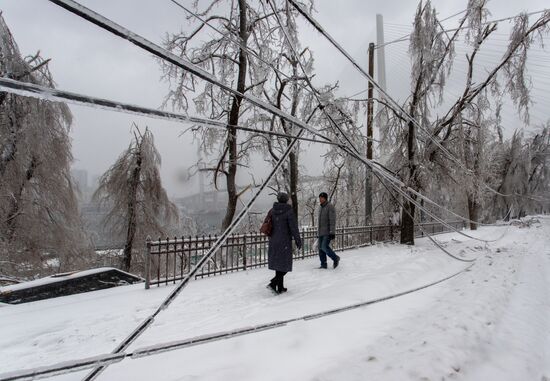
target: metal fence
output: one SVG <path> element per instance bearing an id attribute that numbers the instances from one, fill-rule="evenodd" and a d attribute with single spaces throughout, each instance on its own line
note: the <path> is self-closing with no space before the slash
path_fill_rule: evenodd
<path id="1" fill-rule="evenodd" d="M 217 235 L 160 239 L 147 242 L 146 269 L 146 289 L 151 285 L 157 285 L 173 283 L 184 278 L 208 251 L 217 239 Z M 195 276 L 195 278 L 208 277 L 267 265 L 268 237 L 260 233 L 249 233 L 229 236 L 223 246 L 218 250 Z M 335 251 L 339 251 L 371 245 L 377 242 L 387 242 L 395 240 L 399 237 L 399 229 L 390 225 L 374 225 L 370 226 L 343 227 L 337 228 L 336 237 L 331 246 Z M 294 250 L 294 259 L 302 259 L 318 255 L 318 250 L 316 246 L 317 234 L 316 228 L 308 228 L 300 230 L 303 243 L 301 250 Z M 447 231 L 445 227 L 438 223 L 422 223 L 422 231 L 419 226 L 414 227 L 417 238 L 423 236 L 423 231 L 429 234 L 437 234 Z M 458 230 L 464 227 L 462 221 L 447 222 Z"/>

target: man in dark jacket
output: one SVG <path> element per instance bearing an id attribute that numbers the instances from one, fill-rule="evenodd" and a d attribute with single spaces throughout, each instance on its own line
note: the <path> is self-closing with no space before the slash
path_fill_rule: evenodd
<path id="1" fill-rule="evenodd" d="M 279 293 L 288 291 L 284 286 L 284 277 L 286 273 L 292 271 L 293 258 L 292 253 L 292 238 L 294 238 L 297 248 L 301 249 L 302 243 L 296 219 L 294 215 L 292 207 L 288 203 L 289 198 L 287 194 L 282 192 L 277 195 L 277 201 L 273 206 L 271 211 L 272 227 L 271 234 L 269 238 L 268 263 L 268 268 L 277 272 L 275 276 L 268 285 L 274 292 Z"/>
<path id="2" fill-rule="evenodd" d="M 336 255 L 330 246 L 330 241 L 335 240 L 336 222 L 336 212 L 334 206 L 329 202 L 327 193 L 323 192 L 319 194 L 320 207 L 318 226 L 318 233 L 319 255 L 321 264 L 320 269 L 327 269 L 327 255 L 333 260 L 333 267 L 336 268 L 340 260 L 340 256 Z"/>

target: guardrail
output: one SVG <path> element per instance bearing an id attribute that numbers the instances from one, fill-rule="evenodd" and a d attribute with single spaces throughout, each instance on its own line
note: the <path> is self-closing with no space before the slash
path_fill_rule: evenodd
<path id="1" fill-rule="evenodd" d="M 179 280 L 183 279 L 208 251 L 217 239 L 217 235 L 159 239 L 155 241 L 147 240 L 147 248 L 145 268 L 145 287 L 149 289 L 151 285 L 174 284 Z M 236 234 L 229 236 L 223 246 L 215 253 L 207 264 L 195 275 L 195 279 L 266 266 L 268 262 L 268 248 L 269 238 L 261 233 L 249 233 L 247 234 Z M 399 238 L 399 228 L 391 225 L 374 225 L 370 226 L 337 227 L 336 238 L 331 245 L 335 252 L 374 244 L 378 242 L 388 242 Z M 295 250 L 293 254 L 294 259 L 302 259 L 319 255 L 316 245 L 317 235 L 317 228 L 305 228 L 300 231 L 303 243 L 301 250 Z M 430 234 L 436 234 L 448 231 L 439 223 L 421 223 L 423 230 Z M 447 222 L 458 230 L 464 227 L 462 221 Z M 424 235 L 419 226 L 415 226 L 415 233 L 418 238 Z"/>

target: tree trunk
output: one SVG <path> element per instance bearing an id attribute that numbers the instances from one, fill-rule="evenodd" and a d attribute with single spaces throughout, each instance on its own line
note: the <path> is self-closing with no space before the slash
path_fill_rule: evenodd
<path id="1" fill-rule="evenodd" d="M 505 201 L 505 204 L 506 208 L 504 212 L 504 221 L 507 222 L 510 220 L 510 216 L 511 212 L 512 204 L 509 205 L 508 202 Z"/>
<path id="2" fill-rule="evenodd" d="M 473 230 L 477 230 L 477 223 L 479 216 L 479 212 L 480 206 L 478 202 L 476 201 L 474 196 L 470 194 L 468 194 L 468 208 L 470 223 L 470 229 Z"/>
<path id="3" fill-rule="evenodd" d="M 293 152 L 289 153 L 290 179 L 290 191 L 291 195 L 290 195 L 293 207 L 294 215 L 298 221 L 298 207 L 299 209 L 298 200 L 298 194 L 297 196 L 298 188 L 298 178 L 299 174 L 297 153 Z"/>
<path id="4" fill-rule="evenodd" d="M 412 119 L 408 121 L 407 147 L 409 175 L 408 186 L 419 192 L 419 185 L 417 179 L 416 150 L 416 129 L 413 121 L 416 116 L 416 110 L 420 99 L 420 95 L 424 74 L 422 69 L 418 76 L 409 110 L 409 114 Z M 401 244 L 414 245 L 414 227 L 415 205 L 408 201 L 405 201 L 402 214 L 401 237 Z M 409 194 L 411 198 L 416 202 L 416 195 Z M 420 57 L 421 63 L 424 57 Z"/>
<path id="5" fill-rule="evenodd" d="M 140 178 L 141 166 L 142 160 L 140 151 L 138 151 L 136 165 L 132 173 L 130 189 L 130 194 L 128 202 L 128 223 L 126 241 L 123 252 L 123 270 L 129 272 L 131 265 L 133 244 L 135 237 L 137 225 L 136 217 L 137 199 L 137 194 Z M 141 145 L 139 144 L 137 149 L 141 149 Z"/>
<path id="6" fill-rule="evenodd" d="M 402 213 L 401 237 L 400 244 L 414 245 L 414 225 L 415 205 L 407 200 L 404 204 L 404 209 Z"/>
<path id="7" fill-rule="evenodd" d="M 481 205 L 478 201 L 477 195 L 479 188 L 478 179 L 482 177 L 480 163 L 482 159 L 483 131 L 483 126 L 479 125 L 477 129 L 477 137 L 472 136 L 472 132 L 468 130 L 468 144 L 465 148 L 465 152 L 471 153 L 466 158 L 465 162 L 467 166 L 471 163 L 473 174 L 474 172 L 474 179 L 473 190 L 467 192 L 468 211 L 470 222 L 470 230 L 477 230 L 477 224 L 479 217 Z M 471 157 L 471 161 L 467 159 Z"/>
<path id="8" fill-rule="evenodd" d="M 10 162 L 14 160 L 17 152 L 17 137 L 18 133 L 14 115 L 9 115 L 9 109 L 4 112 L 6 112 L 9 126 L 9 137 L 6 141 L 3 148 L 2 152 L 0 154 L 0 176 L 3 176 L 7 167 Z M 8 107 L 14 110 L 16 109 L 15 100 L 12 96 L 12 104 Z"/>
<path id="9" fill-rule="evenodd" d="M 298 194 L 297 196 L 298 189 L 299 171 L 298 166 L 299 144 L 297 144 L 295 150 L 289 154 L 289 165 L 290 177 L 289 179 L 290 195 L 293 207 L 294 214 L 297 220 L 298 218 L 298 211 L 299 207 L 298 202 Z M 294 83 L 293 88 L 293 100 L 291 110 L 291 115 L 296 116 L 297 109 L 298 105 L 298 91 L 296 83 Z M 289 139 L 287 139 L 287 146 L 293 142 Z M 289 133 L 293 133 L 293 128 L 291 128 Z M 282 121 L 284 127 L 285 125 L 285 121 Z"/>
<path id="10" fill-rule="evenodd" d="M 409 201 L 405 201 L 402 213 L 401 238 L 400 242 L 403 244 L 414 245 L 414 227 L 415 205 Z M 408 151 L 409 173 L 409 186 L 416 188 L 413 184 L 415 183 L 416 173 L 417 167 L 415 163 L 415 127 L 413 122 L 409 121 L 408 126 L 409 129 L 408 134 Z M 413 195 L 409 196 L 416 201 L 416 197 Z M 414 114 L 411 114 L 414 119 Z"/>
<path id="11" fill-rule="evenodd" d="M 229 126 L 227 141 L 229 159 L 226 179 L 228 199 L 226 214 L 222 222 L 222 230 L 225 230 L 232 222 L 236 211 L 236 207 L 238 199 L 236 185 L 236 177 L 238 165 L 237 129 Z M 247 11 L 246 0 L 239 0 L 239 12 L 240 17 L 239 24 L 239 36 L 242 44 L 239 53 L 239 67 L 237 83 L 237 90 L 240 94 L 245 92 L 247 64 L 247 56 L 244 47 L 246 46 L 248 38 L 246 10 Z M 238 125 L 239 120 L 242 97 L 235 95 L 233 98 L 228 121 L 230 126 Z"/>
<path id="12" fill-rule="evenodd" d="M 297 191 L 298 193 L 298 184 L 299 170 L 298 166 L 299 142 L 294 151 L 289 154 L 289 184 L 290 196 L 293 207 L 293 211 L 296 218 L 298 220 L 299 211 L 298 198 Z M 297 112 L 299 100 L 299 91 L 296 79 L 292 84 L 292 100 L 290 114 L 295 117 Z M 277 108 L 281 109 L 281 104 L 282 98 L 286 84 L 281 82 L 281 86 L 277 95 L 276 104 Z M 286 134 L 292 135 L 294 130 L 291 124 L 289 129 L 285 120 L 281 118 L 280 120 L 283 129 Z M 298 63 L 298 58 L 294 57 L 294 61 L 291 62 L 293 70 L 293 76 L 298 77 L 298 71 L 297 67 Z M 287 148 L 292 143 L 292 139 L 286 138 Z"/>
<path id="13" fill-rule="evenodd" d="M 33 178 L 35 169 L 39 165 L 35 157 L 32 157 L 30 164 L 26 171 L 25 177 L 18 190 L 17 194 L 12 198 L 10 211 L 7 216 L 7 232 L 8 242 L 12 242 L 16 237 L 16 225 L 17 217 L 20 211 L 20 203 L 26 184 Z"/>

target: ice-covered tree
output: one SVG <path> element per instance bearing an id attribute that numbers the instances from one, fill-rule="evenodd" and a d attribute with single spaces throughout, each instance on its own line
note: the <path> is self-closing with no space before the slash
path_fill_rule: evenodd
<path id="1" fill-rule="evenodd" d="M 159 170 L 161 162 L 160 155 L 155 147 L 152 133 L 147 128 L 143 134 L 134 124 L 134 138 L 131 143 L 109 170 L 104 173 L 99 180 L 99 185 L 94 195 L 94 199 L 108 206 L 110 210 L 105 219 L 106 226 L 125 239 L 122 262 L 122 268 L 128 272 L 132 267 L 139 271 L 144 270 L 137 267 L 133 258 L 135 252 L 143 253 L 142 249 L 148 236 L 154 237 L 166 234 L 167 227 L 178 219 L 177 208 L 169 199 L 162 185 Z"/>
<path id="2" fill-rule="evenodd" d="M 298 39 L 298 33 L 291 9 L 286 9 L 285 16 L 280 18 L 284 20 L 284 27 L 288 36 L 294 42 L 291 47 L 284 37 L 277 46 L 280 53 L 276 57 L 273 67 L 278 71 L 273 71 L 270 77 L 272 81 L 268 83 L 269 87 L 264 89 L 264 97 L 275 107 L 285 111 L 293 116 L 310 123 L 319 109 L 316 100 L 306 82 L 307 77 L 311 78 L 313 74 L 313 54 L 308 48 L 301 48 Z M 289 155 L 288 162 L 283 167 L 282 173 L 278 176 L 277 181 L 279 190 L 287 192 L 290 196 L 296 218 L 299 214 L 299 157 L 301 149 L 299 142 Z M 264 155 L 271 164 L 275 163 L 291 143 L 292 139 L 288 137 L 280 137 L 269 135 L 256 135 L 260 139 L 255 142 L 257 151 Z M 268 131 L 274 131 L 289 135 L 296 135 L 299 131 L 293 124 L 273 115 L 262 114 L 257 119 L 270 127 Z M 301 66 L 305 69 L 306 73 L 301 72 Z M 264 148 L 267 142 L 267 150 Z"/>
<path id="3" fill-rule="evenodd" d="M 550 203 L 550 121 L 541 127 L 526 140 L 525 148 L 527 151 L 527 173 L 524 190 L 519 196 L 520 203 L 518 209 L 518 214 L 521 216 L 531 212 L 538 213 L 546 211 L 543 208 L 549 209 Z"/>
<path id="4" fill-rule="evenodd" d="M 273 13 L 266 11 L 265 4 L 246 0 L 230 1 L 215 0 L 205 4 L 194 1 L 193 11 L 205 21 L 189 33 L 184 32 L 167 35 L 164 45 L 172 52 L 187 59 L 213 74 L 224 84 L 232 87 L 242 94 L 250 92 L 257 96 L 261 95 L 271 69 L 262 61 L 273 62 L 277 54 L 271 48 L 279 37 L 272 23 L 268 22 Z M 164 78 L 171 82 L 171 87 L 165 103 L 187 111 L 190 107 L 189 101 L 192 96 L 194 110 L 210 118 L 228 121 L 228 128 L 226 132 L 209 129 L 199 129 L 199 136 L 201 147 L 208 155 L 216 157 L 210 166 L 203 168 L 212 172 L 215 186 L 218 187 L 219 177 L 224 175 L 228 198 L 226 213 L 222 223 L 223 230 L 233 221 L 239 196 L 236 182 L 238 167 L 246 165 L 250 152 L 245 149 L 248 145 L 243 140 L 234 125 L 247 125 L 252 117 L 251 107 L 244 102 L 242 97 L 229 94 L 215 85 L 199 82 L 190 74 L 170 64 L 162 63 Z M 200 41 L 199 35 L 208 30 L 207 22 L 222 34 L 212 33 L 206 41 Z M 196 19 L 190 14 L 187 19 L 192 22 Z"/>
<path id="5" fill-rule="evenodd" d="M 537 130 L 526 137 L 524 133 L 516 131 L 510 139 L 493 147 L 495 168 L 494 172 L 495 176 L 495 189 L 500 193 L 492 195 L 493 205 L 493 215 L 498 218 L 508 219 L 512 217 L 522 217 L 529 213 L 538 213 L 546 211 L 550 208 L 550 166 L 550 121 L 545 126 L 540 126 Z"/>
<path id="6" fill-rule="evenodd" d="M 348 226 L 364 224 L 365 220 L 365 165 L 345 152 L 339 146 L 330 146 L 324 158 L 324 175 L 326 182 L 327 192 L 332 202 L 336 205 L 340 215 L 339 219 L 342 225 Z M 327 91 L 324 95 L 326 106 L 323 111 L 329 114 L 332 120 L 326 117 L 320 117 L 322 127 L 334 141 L 342 140 L 342 135 L 332 123 L 336 123 L 346 136 L 359 151 L 362 156 L 366 151 L 366 137 L 362 134 L 363 124 L 362 117 L 365 113 L 366 102 L 358 101 L 351 101 L 345 98 L 336 98 L 333 93 L 334 89 L 327 86 Z"/>
<path id="7" fill-rule="evenodd" d="M 66 104 L 41 100 L 0 92 L 0 272 L 32 276 L 54 271 L 74 269 L 87 253 L 87 241 L 82 231 L 76 199 L 70 174 L 70 166 L 72 159 L 69 131 L 71 123 L 71 114 Z M 44 60 L 39 53 L 23 58 L 4 19 L 0 15 L 0 76 L 54 88 L 54 82 L 48 67 L 49 60 Z"/>
<path id="8" fill-rule="evenodd" d="M 542 35 L 548 32 L 550 12 L 546 12 L 531 24 L 526 14 L 520 14 L 515 18 L 508 46 L 501 58 L 492 66 L 478 64 L 478 52 L 497 28 L 497 24 L 487 22 L 486 0 L 469 0 L 464 14 L 452 32 L 445 32 L 430 1 L 420 2 L 414 21 L 414 29 L 411 35 L 409 52 L 412 60 L 412 72 L 411 93 L 405 107 L 410 116 L 416 119 L 423 131 L 418 131 L 419 126 L 396 112 L 392 114 L 390 129 L 396 138 L 397 149 L 389 162 L 409 186 L 416 190 L 425 190 L 436 176 L 462 184 L 469 207 L 469 217 L 474 220 L 478 219 L 480 203 L 480 188 L 483 177 L 479 165 L 482 161 L 485 137 L 490 133 L 487 129 L 490 111 L 499 109 L 495 100 L 508 93 L 524 118 L 528 120 L 529 102 L 529 86 L 526 65 L 526 57 L 530 46 L 540 40 Z M 458 97 L 449 103 L 450 107 L 441 110 L 444 97 L 449 100 L 449 94 L 445 94 L 445 87 L 454 62 L 454 47 L 459 38 L 465 38 L 470 47 L 467 57 L 467 70 L 464 80 L 464 86 Z M 415 203 L 406 201 L 402 217 L 402 243 L 414 244 Z M 460 158 L 460 150 L 466 148 L 465 162 L 457 163 L 441 150 L 441 145 L 454 156 Z M 460 139 L 466 139 L 467 144 L 454 144 Z M 464 126 L 478 126 L 471 130 L 472 136 Z"/>

